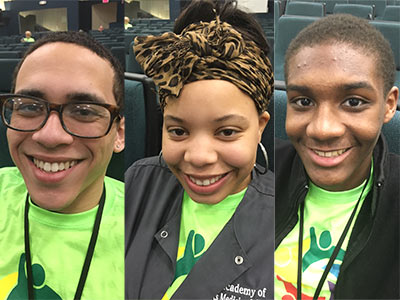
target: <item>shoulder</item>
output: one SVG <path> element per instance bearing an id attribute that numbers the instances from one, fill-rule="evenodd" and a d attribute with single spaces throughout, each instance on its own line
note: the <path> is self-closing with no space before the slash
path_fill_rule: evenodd
<path id="1" fill-rule="evenodd" d="M 297 151 L 289 140 L 284 140 L 276 138 L 275 141 L 275 151 L 278 155 L 278 159 L 276 159 L 275 166 L 275 170 L 276 172 L 280 172 L 284 166 L 291 164 L 297 155 Z"/>
<path id="2" fill-rule="evenodd" d="M 397 154 L 392 153 L 388 153 L 385 164 L 384 168 L 385 170 L 385 181 L 389 183 L 397 192 L 397 195 L 399 195 L 399 191 L 400 187 L 399 183 L 400 173 L 400 156 Z"/>
<path id="3" fill-rule="evenodd" d="M 12 209 L 19 207 L 18 203 L 24 203 L 27 191 L 25 183 L 22 176 L 17 167 L 5 167 L 0 169 L 0 198 L 2 202 L 2 210 L 8 210 L 5 208 L 7 201 L 12 207 Z"/>
<path id="4" fill-rule="evenodd" d="M 110 177 L 105 176 L 104 180 L 106 195 L 106 208 L 105 206 L 106 211 L 109 211 L 111 215 L 115 215 L 119 216 L 124 214 L 124 183 L 120 181 Z"/>
<path id="5" fill-rule="evenodd" d="M 2 167 L 4 168 L 0 168 L 0 178 L 9 177 L 7 176 L 16 177 L 20 177 L 22 180 L 22 177 L 17 167 Z"/>
<path id="6" fill-rule="evenodd" d="M 162 206 L 166 203 L 171 201 L 181 194 L 183 189 L 181 185 L 165 163 L 160 163 L 158 157 L 153 157 L 140 160 L 134 163 L 125 173 L 125 188 L 126 206 L 128 209 L 132 206 L 143 205 L 147 207 Z"/>
<path id="7" fill-rule="evenodd" d="M 107 176 L 105 176 L 104 183 L 105 181 L 106 188 L 113 189 L 111 190 L 119 192 L 123 193 L 124 189 L 124 182 L 118 180 Z"/>
<path id="8" fill-rule="evenodd" d="M 289 183 L 294 184 L 299 182 L 299 180 L 304 181 L 306 177 L 303 164 L 294 147 L 290 141 L 285 140 L 275 139 L 275 143 L 276 147 L 275 150 L 278 158 L 275 163 L 275 169 L 276 176 L 275 178 L 277 191 L 282 185 L 286 185 Z"/>
<path id="9" fill-rule="evenodd" d="M 149 229 L 154 234 L 149 228 L 158 228 L 158 224 L 168 219 L 170 215 L 175 213 L 179 208 L 183 194 L 183 188 L 176 178 L 164 163 L 160 164 L 157 157 L 151 157 L 136 162 L 125 172 L 125 226 L 126 240 L 132 240 L 136 232 L 142 230 L 147 233 Z"/>
<path id="10" fill-rule="evenodd" d="M 269 170 L 266 174 L 261 174 L 257 172 L 259 171 L 254 170 L 252 174 L 252 179 L 249 185 L 249 188 L 253 188 L 262 196 L 268 196 L 272 198 L 274 198 L 275 194 L 275 177 L 273 172 Z"/>
<path id="11" fill-rule="evenodd" d="M 159 185 L 165 186 L 167 183 L 176 183 L 177 181 L 175 177 L 168 167 L 165 163 L 160 164 L 158 157 L 151 157 L 137 161 L 129 167 L 125 174 L 125 187 L 127 192 L 132 188 L 138 189 L 137 188 L 146 186 L 151 185 L 153 189 L 158 187 L 163 188 Z"/>
<path id="12" fill-rule="evenodd" d="M 145 158 L 138 160 L 131 165 L 126 172 L 126 174 L 128 174 L 134 172 L 139 169 L 152 169 L 154 168 L 160 170 L 169 170 L 166 164 L 162 161 L 160 165 L 160 161 L 158 156 L 155 156 L 151 157 Z"/>
<path id="13" fill-rule="evenodd" d="M 22 176 L 17 167 L 3 167 L 5 168 L 0 168 L 0 193 L 1 193 L 5 190 L 12 188 L 17 188 L 15 187 L 21 188 L 21 187 L 26 189 L 24 181 Z"/>

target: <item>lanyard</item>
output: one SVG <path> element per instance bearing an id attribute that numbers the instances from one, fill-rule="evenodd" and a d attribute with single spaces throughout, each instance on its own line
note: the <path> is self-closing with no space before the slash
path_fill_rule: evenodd
<path id="1" fill-rule="evenodd" d="M 349 230 L 356 213 L 363 194 L 370 178 L 370 173 L 366 180 L 362 190 L 356 204 L 346 225 L 334 250 L 322 275 L 319 282 L 316 290 L 313 297 L 313 300 L 317 300 L 320 293 L 323 285 L 334 262 L 340 250 L 346 236 Z M 302 254 L 303 242 L 304 220 L 304 200 L 300 205 L 300 216 L 299 237 L 298 246 L 299 244 L 298 253 L 298 263 L 297 286 L 297 299 L 300 300 L 302 295 Z"/>
<path id="2" fill-rule="evenodd" d="M 90 266 L 94 251 L 99 231 L 105 200 L 105 187 L 103 187 L 103 191 L 100 200 L 89 245 L 77 288 L 74 298 L 74 300 L 79 300 L 81 297 Z M 24 222 L 24 239 L 25 243 L 26 263 L 27 274 L 28 292 L 28 300 L 34 300 L 34 294 L 32 268 L 31 254 L 30 250 L 29 233 L 29 221 L 28 217 L 29 207 L 29 193 L 27 193 L 26 201 L 25 205 Z"/>

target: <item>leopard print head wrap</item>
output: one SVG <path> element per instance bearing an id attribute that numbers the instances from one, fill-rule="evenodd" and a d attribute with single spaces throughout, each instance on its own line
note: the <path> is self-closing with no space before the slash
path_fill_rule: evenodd
<path id="1" fill-rule="evenodd" d="M 266 110 L 273 91 L 273 78 L 272 67 L 269 60 L 257 45 L 252 41 L 244 40 L 241 34 L 226 22 L 220 22 L 218 15 L 215 21 L 192 24 L 185 28 L 180 35 L 168 32 L 158 36 L 145 36 L 136 38 L 134 48 L 137 60 L 145 72 L 147 76 L 151 77 L 159 88 L 160 102 L 162 109 L 166 104 L 166 96 L 172 96 L 178 97 L 185 83 L 201 80 L 214 79 L 226 80 L 234 84 L 253 99 L 259 112 Z"/>

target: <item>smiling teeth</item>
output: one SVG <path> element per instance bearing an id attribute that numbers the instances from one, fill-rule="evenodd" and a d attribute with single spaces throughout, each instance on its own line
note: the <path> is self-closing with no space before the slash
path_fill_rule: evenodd
<path id="1" fill-rule="evenodd" d="M 316 150 L 312 150 L 319 156 L 324 157 L 336 157 L 344 153 L 345 151 L 346 153 L 346 149 L 342 149 L 342 150 L 333 151 L 325 152 Z"/>
<path id="2" fill-rule="evenodd" d="M 33 163 L 34 161 L 35 166 L 44 171 L 53 173 L 69 169 L 70 168 L 77 164 L 76 160 L 64 162 L 47 162 L 39 160 L 35 158 L 33 158 Z"/>
<path id="3" fill-rule="evenodd" d="M 197 185 L 202 186 L 207 186 L 216 182 L 222 178 L 224 176 L 222 175 L 218 175 L 218 176 L 203 180 L 195 179 L 194 177 L 190 176 L 189 177 L 191 181 Z"/>

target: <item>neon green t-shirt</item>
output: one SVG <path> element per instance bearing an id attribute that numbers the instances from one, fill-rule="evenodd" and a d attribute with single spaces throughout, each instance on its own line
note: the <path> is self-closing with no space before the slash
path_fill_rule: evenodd
<path id="1" fill-rule="evenodd" d="M 184 193 L 182 207 L 179 241 L 175 276 L 171 285 L 162 299 L 166 300 L 170 299 L 186 278 L 192 268 L 195 264 L 206 251 L 233 215 L 237 207 L 243 198 L 247 188 L 238 193 L 230 195 L 220 202 L 216 204 L 205 204 L 194 202 L 185 191 Z"/>
<path id="2" fill-rule="evenodd" d="M 333 192 L 322 189 L 310 182 L 309 189 L 305 199 L 303 246 L 302 271 L 302 299 L 312 299 L 321 277 L 332 253 L 348 221 L 362 191 L 365 181 L 361 185 L 350 190 L 338 192 Z M 275 252 L 275 299 L 296 299 L 297 295 L 297 276 L 298 254 L 299 221 L 291 232 L 286 236 Z M 364 192 L 355 217 L 325 282 L 318 298 L 319 299 L 332 299 L 336 283 L 354 223 L 364 200 L 371 189 L 372 185 L 373 172 L 371 167 L 371 172 L 370 179 Z"/>
<path id="3" fill-rule="evenodd" d="M 48 211 L 30 203 L 29 213 L 30 231 L 30 240 L 34 286 L 37 299 L 73 299 L 78 283 L 91 235 L 98 206 L 88 211 L 75 214 L 64 214 Z M 124 299 L 124 187 L 122 182 L 105 177 L 106 196 L 104 209 L 97 242 L 85 286 L 83 290 L 82 299 Z M 27 191 L 22 176 L 16 167 L 0 168 L 0 300 L 27 299 L 27 284 L 25 272 L 24 227 L 24 208 Z"/>
<path id="4" fill-rule="evenodd" d="M 24 37 L 23 40 L 23 42 L 26 42 L 31 43 L 35 42 L 35 39 L 31 37 L 29 38 Z"/>

